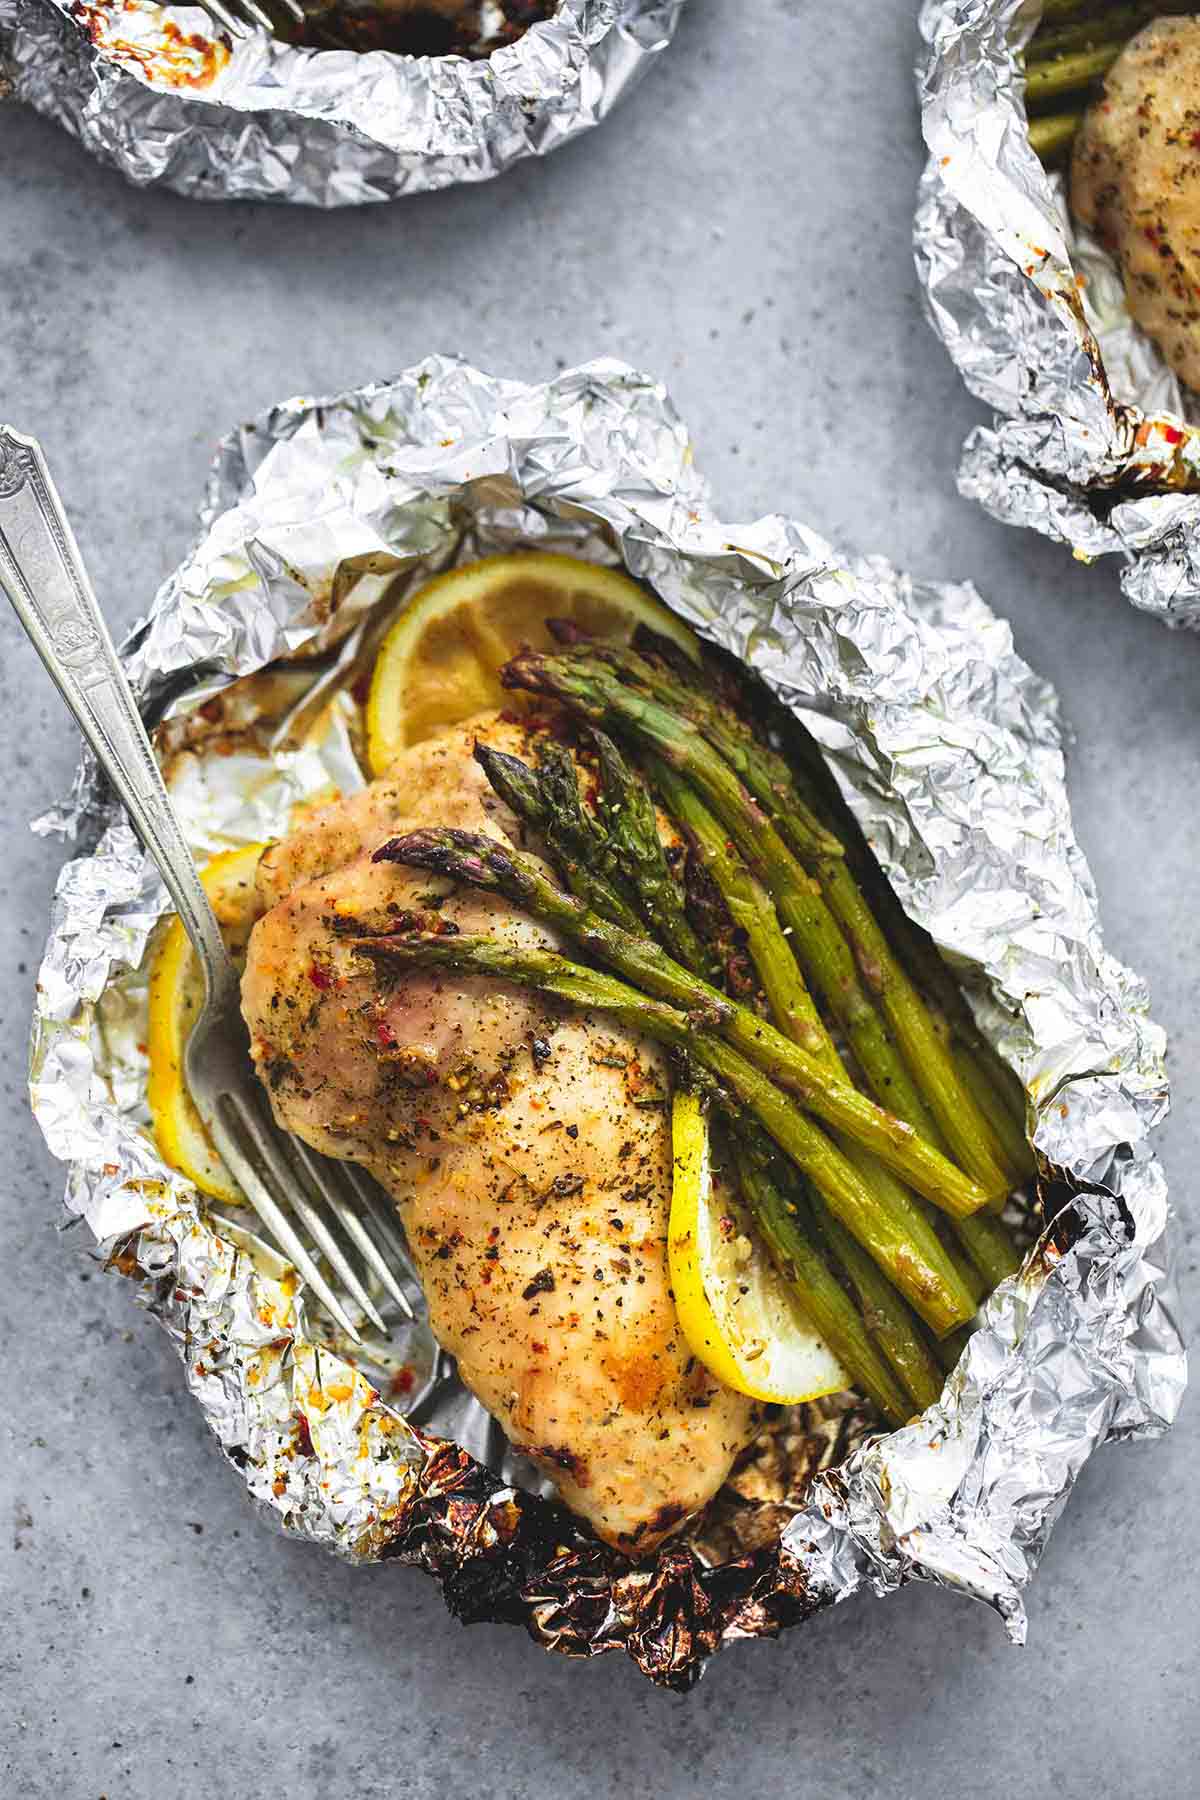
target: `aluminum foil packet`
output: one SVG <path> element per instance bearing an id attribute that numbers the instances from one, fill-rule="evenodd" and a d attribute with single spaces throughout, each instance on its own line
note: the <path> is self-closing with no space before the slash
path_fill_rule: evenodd
<path id="1" fill-rule="evenodd" d="M 191 198 L 289 201 L 323 207 L 343 206 L 487 179 L 527 156 L 543 154 L 599 122 L 671 40 L 684 0 L 561 0 L 552 15 L 484 58 L 296 48 L 261 31 L 233 39 L 198 6 L 157 4 L 155 0 L 0 0 L 0 88 L 66 126 L 88 149 L 139 185 L 161 184 Z"/>
<path id="2" fill-rule="evenodd" d="M 928 314 L 972 392 L 994 410 L 993 423 L 974 430 L 966 440 L 958 477 L 960 491 L 1006 522 L 1029 526 L 1070 546 L 1081 561 L 1115 553 L 1123 557 L 1121 584 L 1131 602 L 1172 625 L 1200 628 L 1200 492 L 1161 491 L 1184 480 L 1200 488 L 1200 402 L 1183 387 L 1127 310 L 1115 260 L 1069 217 L 1063 174 L 1047 173 L 1029 143 L 1021 55 L 1042 17 L 1041 0 L 925 0 L 919 17 L 924 44 L 918 74 L 924 138 L 929 151 L 915 219 L 915 254 Z"/>
<path id="3" fill-rule="evenodd" d="M 1021 1640 L 1024 1590 L 1081 1466 L 1102 1442 L 1159 1434 L 1173 1421 L 1186 1378 L 1164 1247 L 1168 1192 L 1149 1137 L 1167 1109 L 1163 1043 L 1140 980 L 1103 950 L 1092 880 L 1071 828 L 1055 694 L 1015 653 L 1009 631 L 968 584 L 923 584 L 874 559 L 850 564 L 804 524 L 778 515 L 733 525 L 716 517 L 684 427 L 661 385 L 608 360 L 527 386 L 436 356 L 391 381 L 323 400 L 292 399 L 228 437 L 214 465 L 198 544 L 162 588 L 125 650 L 197 855 L 283 833 L 295 805 L 358 782 L 354 693 L 373 632 L 436 569 L 512 547 L 545 546 L 626 567 L 711 640 L 742 657 L 819 737 L 903 902 L 959 969 L 981 1025 L 1022 1078 L 1041 1166 L 1042 1231 L 1021 1272 L 995 1292 L 939 1404 L 905 1428 L 880 1437 L 846 1399 L 790 1415 L 690 1532 L 636 1564 L 601 1545 L 523 1470 L 431 1340 L 415 1285 L 416 1324 L 353 1359 L 328 1336 L 290 1271 L 164 1162 L 146 1128 L 146 961 L 167 897 L 129 828 L 84 767 L 73 801 L 42 825 L 74 833 L 80 853 L 62 869 L 37 990 L 31 1102 L 52 1151 L 70 1165 L 66 1206 L 171 1335 L 202 1414 L 254 1499 L 288 1531 L 362 1562 L 397 1560 L 431 1571 L 458 1617 L 521 1624 L 545 1647 L 580 1657 L 622 1648 L 653 1681 L 684 1690 L 722 1644 L 775 1632 L 859 1591 L 930 1579 L 991 1603 Z"/>

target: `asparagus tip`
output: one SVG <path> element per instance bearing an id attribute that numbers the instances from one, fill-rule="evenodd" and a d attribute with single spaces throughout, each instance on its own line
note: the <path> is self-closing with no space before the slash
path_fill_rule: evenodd
<path id="1" fill-rule="evenodd" d="M 392 838 L 373 853 L 372 861 L 378 863 L 396 863 L 421 869 L 484 890 L 502 892 L 519 904 L 527 903 L 534 889 L 528 870 L 522 867 L 520 859 L 501 842 L 485 834 L 447 827 L 421 829 Z"/>

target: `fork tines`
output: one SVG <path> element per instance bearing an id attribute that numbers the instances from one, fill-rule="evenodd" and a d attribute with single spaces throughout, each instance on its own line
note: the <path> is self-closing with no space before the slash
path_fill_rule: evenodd
<path id="1" fill-rule="evenodd" d="M 255 28 L 261 28 L 273 36 L 279 36 L 279 28 L 268 12 L 255 0 L 200 0 L 200 4 L 221 27 L 235 37 L 245 37 Z M 278 4 L 299 24 L 305 24 L 306 14 L 299 0 L 278 0 Z"/>
<path id="2" fill-rule="evenodd" d="M 415 1316 L 399 1275 L 411 1272 L 398 1225 L 389 1218 L 387 1202 L 365 1175 L 346 1164 L 320 1156 L 275 1124 L 266 1099 L 240 1088 L 223 1093 L 209 1124 L 219 1152 L 281 1252 L 290 1260 L 320 1303 L 355 1344 L 362 1340 L 341 1297 L 326 1279 L 315 1257 L 320 1253 L 350 1299 L 385 1336 L 389 1326 L 369 1295 L 364 1277 L 372 1273 L 410 1321 Z M 307 1232 L 315 1251 L 304 1240 L 289 1214 L 289 1209 Z"/>

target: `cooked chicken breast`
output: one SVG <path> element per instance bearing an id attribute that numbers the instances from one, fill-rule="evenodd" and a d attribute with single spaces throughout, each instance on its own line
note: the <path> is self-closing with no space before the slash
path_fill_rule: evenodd
<path id="1" fill-rule="evenodd" d="M 256 1062 L 280 1123 L 326 1154 L 363 1163 L 396 1199 L 427 1298 L 433 1331 L 458 1362 L 460 1375 L 516 1444 L 553 1478 L 566 1502 L 608 1542 L 630 1552 L 647 1551 L 713 1495 L 759 1423 L 755 1404 L 721 1385 L 692 1357 L 678 1326 L 669 1284 L 666 1239 L 671 1173 L 667 1076 L 656 1048 L 596 1018 L 580 1017 L 520 988 L 431 971 L 392 981 L 352 947 L 354 933 L 387 931 L 405 913 L 423 913 L 518 942 L 553 943 L 544 929 L 491 897 L 370 859 L 385 838 L 420 825 L 448 824 L 520 842 L 520 826 L 491 791 L 471 752 L 477 737 L 520 753 L 523 730 L 491 713 L 452 734 L 416 748 L 362 793 L 328 808 L 263 859 L 259 883 L 270 907 L 252 935 L 242 994 Z"/>
<path id="2" fill-rule="evenodd" d="M 1157 20 L 1132 39 L 1107 75 L 1102 96 L 1091 106 L 1076 136 L 1072 159 L 1070 197 L 1074 215 L 1092 230 L 1120 264 L 1130 311 L 1184 382 L 1200 392 L 1200 17 L 1174 17 Z"/>

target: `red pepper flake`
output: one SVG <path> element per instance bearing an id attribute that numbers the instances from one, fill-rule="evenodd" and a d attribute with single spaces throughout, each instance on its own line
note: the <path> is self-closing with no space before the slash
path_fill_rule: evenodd
<path id="1" fill-rule="evenodd" d="M 410 1393 L 415 1384 L 415 1378 L 413 1370 L 406 1365 L 392 1375 L 389 1384 L 389 1394 L 393 1396 Z"/>
<path id="2" fill-rule="evenodd" d="M 309 1423 L 305 1414 L 301 1413 L 297 1416 L 296 1437 L 297 1448 L 304 1457 L 312 1457 L 315 1453 L 310 1431 Z"/>
<path id="3" fill-rule="evenodd" d="M 1180 429 L 1165 424 L 1162 428 L 1162 435 L 1167 444 L 1176 446 L 1183 442 L 1184 434 Z"/>
<path id="4" fill-rule="evenodd" d="M 377 1027 L 377 1040 L 382 1047 L 388 1049 L 396 1048 L 398 1042 L 393 1031 L 386 1021 L 381 1021 Z"/>
<path id="5" fill-rule="evenodd" d="M 309 968 L 308 975 L 312 984 L 321 991 L 326 991 L 334 987 L 333 978 L 329 971 L 314 962 Z"/>
<path id="6" fill-rule="evenodd" d="M 1189 143 L 1191 147 L 1200 149 L 1200 130 L 1192 133 L 1189 139 Z"/>

